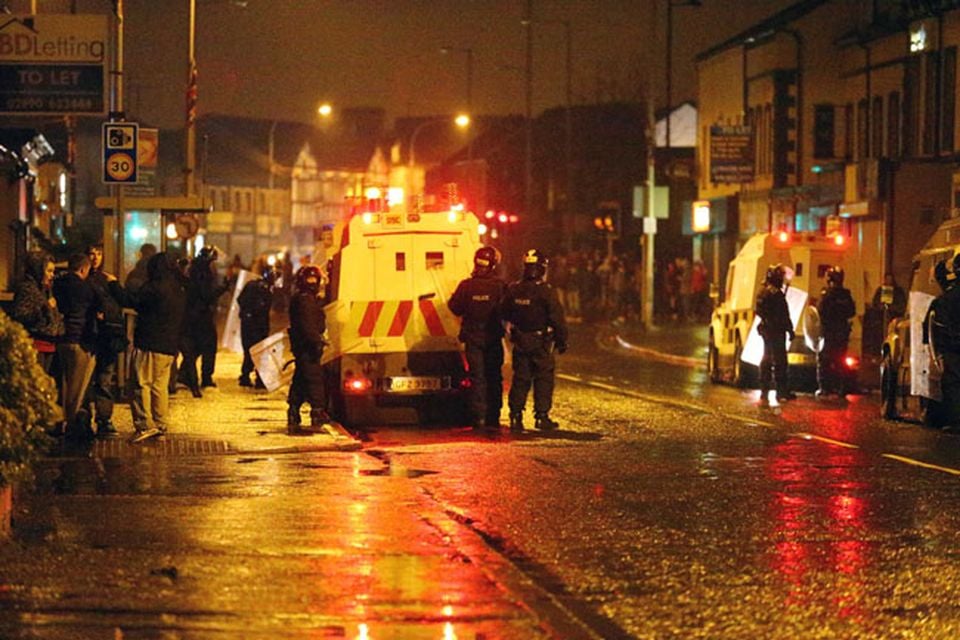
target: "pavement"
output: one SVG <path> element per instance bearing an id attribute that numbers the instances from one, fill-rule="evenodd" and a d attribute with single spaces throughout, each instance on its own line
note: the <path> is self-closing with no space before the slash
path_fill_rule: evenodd
<path id="1" fill-rule="evenodd" d="M 203 398 L 193 398 L 188 390 L 181 388 L 170 400 L 170 432 L 165 436 L 134 445 L 128 441 L 134 430 L 129 405 L 116 404 L 113 421 L 120 432 L 120 437 L 96 441 L 92 452 L 94 456 L 111 457 L 134 454 L 209 453 L 268 453 L 272 454 L 325 451 L 346 451 L 360 449 L 361 443 L 338 423 L 326 424 L 321 432 L 289 435 L 286 428 L 286 386 L 272 392 L 242 387 L 238 384 L 242 355 L 222 350 L 218 354 L 214 381 L 218 387 L 203 389 Z M 303 415 L 304 424 L 309 425 L 308 409 L 305 405 Z"/>

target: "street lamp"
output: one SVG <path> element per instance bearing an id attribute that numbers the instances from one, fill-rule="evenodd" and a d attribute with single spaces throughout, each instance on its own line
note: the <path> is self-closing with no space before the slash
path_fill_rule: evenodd
<path id="1" fill-rule="evenodd" d="M 672 44 L 673 36 L 672 31 L 673 7 L 701 7 L 701 0 L 667 0 L 667 22 L 666 45 L 666 78 L 665 91 L 666 103 L 665 146 L 668 150 L 671 146 L 672 90 Z"/>
<path id="2" fill-rule="evenodd" d="M 408 164 L 409 168 L 415 166 L 415 144 L 418 136 L 427 126 L 450 122 L 449 118 L 437 118 L 435 119 L 429 119 L 422 122 L 415 128 L 411 136 L 410 141 Z M 470 115 L 461 113 L 453 119 L 453 123 L 460 129 L 466 129 L 470 124 Z"/>
<path id="3" fill-rule="evenodd" d="M 441 47 L 440 52 L 445 55 L 455 52 L 465 54 L 466 58 L 466 105 L 467 113 L 473 113 L 472 95 L 473 85 L 473 50 L 469 47 L 459 47 L 448 45 Z M 472 151 L 473 139 L 471 135 L 468 145 L 467 153 L 468 155 L 467 159 L 472 161 Z"/>

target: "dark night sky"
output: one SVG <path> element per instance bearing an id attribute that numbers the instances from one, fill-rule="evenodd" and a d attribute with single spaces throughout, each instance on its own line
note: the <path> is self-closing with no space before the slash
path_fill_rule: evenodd
<path id="1" fill-rule="evenodd" d="M 523 113 L 524 107 L 524 0 L 248 0 L 245 9 L 234 5 L 232 0 L 198 0 L 197 48 L 201 111 L 308 121 L 317 103 L 326 99 L 338 107 L 385 107 L 391 116 L 441 114 L 466 107 L 466 56 L 462 53 L 440 54 L 443 45 L 474 49 L 474 113 Z M 662 107 L 664 80 L 665 0 L 533 0 L 534 21 L 569 20 L 572 24 L 575 102 L 594 102 L 601 93 L 627 99 L 641 95 L 643 81 L 649 77 Z M 186 66 L 188 0 L 126 0 L 126 109 L 132 118 L 171 128 L 182 123 Z M 703 7 L 674 9 L 674 102 L 696 97 L 693 55 L 789 4 L 792 0 L 703 0 Z M 557 24 L 534 26 L 534 113 L 565 103 L 564 30 Z M 74 0 L 80 12 L 105 12 L 108 0 Z M 41 12 L 67 12 L 70 0 L 39 0 Z M 6 0 L 12 12 L 28 12 L 30 0 Z"/>

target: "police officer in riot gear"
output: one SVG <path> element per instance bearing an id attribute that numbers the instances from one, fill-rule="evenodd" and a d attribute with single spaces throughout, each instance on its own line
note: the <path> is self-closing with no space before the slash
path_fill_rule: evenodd
<path id="1" fill-rule="evenodd" d="M 238 386 L 247 387 L 265 388 L 258 373 L 255 384 L 251 382 L 250 375 L 255 369 L 253 359 L 250 351 L 252 347 L 270 335 L 270 316 L 273 300 L 276 272 L 271 266 L 264 264 L 261 270 L 261 278 L 251 280 L 245 284 L 237 299 L 241 329 L 241 342 L 244 352 L 244 356 Z"/>
<path id="2" fill-rule="evenodd" d="M 513 344 L 513 378 L 508 400 L 511 430 L 520 432 L 523 428 L 522 414 L 529 389 L 533 385 L 535 427 L 540 430 L 558 429 L 558 424 L 549 417 L 553 397 L 555 363 L 554 350 L 562 354 L 567 349 L 567 331 L 563 311 L 556 293 L 544 280 L 548 262 L 546 257 L 535 248 L 524 253 L 522 279 L 508 286 L 504 304 L 504 319 L 511 324 L 511 340 Z"/>
<path id="3" fill-rule="evenodd" d="M 924 324 L 924 343 L 929 342 L 940 369 L 940 387 L 942 398 L 940 402 L 932 401 L 928 402 L 924 418 L 929 426 L 954 428 L 960 425 L 960 287 L 956 287 L 957 279 L 956 273 L 949 270 L 945 261 L 935 265 L 934 275 L 943 293 L 931 302 Z M 960 262 L 955 257 L 954 264 Z"/>
<path id="4" fill-rule="evenodd" d="M 502 368 L 504 357 L 502 342 L 503 335 L 502 308 L 506 285 L 495 273 L 500 260 L 500 253 L 493 247 L 485 246 L 477 250 L 474 257 L 474 271 L 470 277 L 460 282 L 448 304 L 451 311 L 462 319 L 459 339 L 464 343 L 470 383 L 469 396 L 469 408 L 474 429 L 498 428 L 502 403 Z"/>
<path id="5" fill-rule="evenodd" d="M 764 345 L 764 353 L 760 365 L 761 406 L 768 406 L 772 376 L 776 382 L 777 400 L 781 401 L 796 398 L 788 389 L 786 344 L 785 337 L 793 339 L 795 335 L 786 300 L 784 288 L 786 269 L 778 263 L 768 268 L 765 278 L 765 283 L 758 296 L 754 312 L 760 319 L 758 330 Z"/>
<path id="6" fill-rule="evenodd" d="M 323 278 L 320 268 L 314 265 L 305 265 L 296 274 L 296 291 L 290 302 L 289 309 L 290 328 L 289 333 L 291 348 L 295 361 L 295 370 L 288 394 L 288 431 L 295 433 L 301 430 L 300 408 L 306 401 L 311 407 L 311 426 L 317 428 L 330 420 L 326 411 L 327 399 L 321 358 L 324 346 L 325 321 L 323 292 L 324 288 Z"/>
<path id="7" fill-rule="evenodd" d="M 827 285 L 821 292 L 820 300 L 817 305 L 822 329 L 823 345 L 817 356 L 817 373 L 818 389 L 815 396 L 822 397 L 834 391 L 842 398 L 846 393 L 844 360 L 848 346 L 851 327 L 850 321 L 856 314 L 856 307 L 849 290 L 844 287 L 844 270 L 839 266 L 832 266 L 826 272 Z"/>

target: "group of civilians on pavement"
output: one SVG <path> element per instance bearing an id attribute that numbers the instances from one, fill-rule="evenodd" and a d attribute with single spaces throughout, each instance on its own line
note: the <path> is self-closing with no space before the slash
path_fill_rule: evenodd
<path id="1" fill-rule="evenodd" d="M 218 345 L 216 319 L 219 298 L 236 284 L 231 272 L 224 282 L 217 273 L 218 250 L 204 246 L 191 261 L 169 252 L 160 253 L 152 243 L 141 246 L 139 260 L 123 284 L 104 269 L 102 245 L 95 244 L 68 258 L 65 271 L 56 277 L 55 262 L 49 254 L 37 251 L 27 255 L 25 275 L 16 286 L 9 315 L 23 325 L 32 339 L 42 368 L 56 379 L 65 420 L 55 433 L 74 443 L 87 443 L 95 437 L 108 437 L 118 434 L 113 421 L 119 354 L 129 349 L 125 308 L 134 309 L 136 317 L 130 361 L 129 391 L 135 441 L 163 434 L 168 429 L 168 399 L 181 383 L 196 397 L 203 397 L 202 389 L 217 386 L 213 379 Z M 259 270 L 263 277 L 252 279 L 240 294 L 241 338 L 246 352 L 241 386 L 252 386 L 249 347 L 269 335 L 269 317 L 273 299 L 274 269 L 263 264 Z"/>
<path id="2" fill-rule="evenodd" d="M 640 260 L 626 254 L 609 253 L 604 255 L 598 250 L 591 252 L 575 251 L 555 257 L 550 264 L 549 279 L 569 320 L 575 322 L 611 321 L 617 324 L 640 320 L 644 267 Z M 655 291 L 655 307 L 660 317 L 676 322 L 705 322 L 709 317 L 712 308 L 709 296 L 709 274 L 702 261 L 677 257 L 658 266 Z"/>

